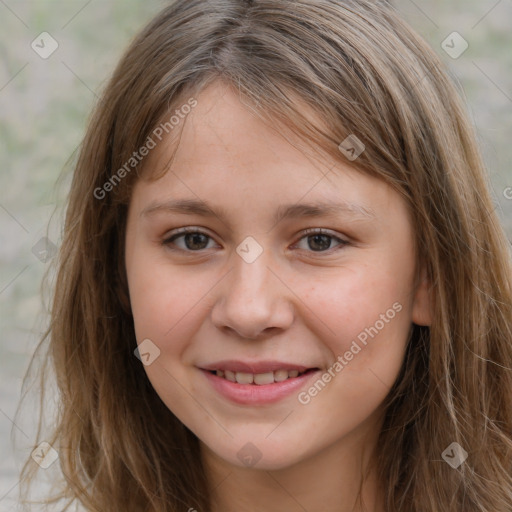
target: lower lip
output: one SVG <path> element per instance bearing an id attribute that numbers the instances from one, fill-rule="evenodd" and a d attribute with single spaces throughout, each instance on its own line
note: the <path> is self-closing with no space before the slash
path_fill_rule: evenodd
<path id="1" fill-rule="evenodd" d="M 289 378 L 285 381 L 262 385 L 250 384 L 239 384 L 213 374 L 206 370 L 201 370 L 215 390 L 225 397 L 238 404 L 263 405 L 277 402 L 282 399 L 299 390 L 309 379 L 318 374 L 320 370 L 309 371 L 295 378 Z"/>

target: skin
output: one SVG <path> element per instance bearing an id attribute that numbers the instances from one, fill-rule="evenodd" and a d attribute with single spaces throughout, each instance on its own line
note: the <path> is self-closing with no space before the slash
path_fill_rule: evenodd
<path id="1" fill-rule="evenodd" d="M 343 512 L 363 510 L 356 502 L 362 472 L 367 470 L 383 419 L 382 403 L 399 372 L 412 323 L 430 325 L 431 313 L 427 279 L 416 280 L 416 260 L 410 216 L 403 199 L 383 182 L 356 171 L 347 160 L 313 159 L 283 137 L 281 132 L 262 122 L 241 103 L 236 92 L 218 81 L 197 95 L 198 105 L 187 116 L 178 149 L 169 171 L 156 181 L 138 180 L 129 207 L 126 237 L 126 267 L 137 342 L 149 338 L 160 350 L 160 356 L 144 368 L 150 381 L 165 404 L 201 441 L 203 459 L 213 489 L 213 511 L 302 511 Z M 299 403 L 296 392 L 276 403 L 256 406 L 234 404 L 216 392 L 198 367 L 224 359 L 254 360 L 275 359 L 327 370 L 365 328 L 372 326 L 397 302 L 402 308 L 307 405 Z M 326 200 L 363 205 L 373 216 L 355 215 L 351 210 L 315 218 L 290 218 L 275 224 L 271 219 L 280 205 Z M 171 212 L 162 207 L 144 215 L 143 211 L 176 198 L 203 199 L 216 212 L 224 210 L 226 218 Z M 361 491 L 367 510 L 383 511 L 381 482 L 371 470 Z M 148 156 L 145 164 L 155 170 L 170 160 L 173 147 L 172 131 Z M 250 235 L 264 250 L 254 262 L 248 264 L 235 250 Z M 236 455 L 249 441 L 256 446 L 261 459 L 253 466 L 244 465 Z M 197 239 L 183 236 L 164 244 L 177 229 L 190 225 L 208 236 Z M 307 228 L 325 228 L 332 238 L 320 239 L 302 234 Z"/>

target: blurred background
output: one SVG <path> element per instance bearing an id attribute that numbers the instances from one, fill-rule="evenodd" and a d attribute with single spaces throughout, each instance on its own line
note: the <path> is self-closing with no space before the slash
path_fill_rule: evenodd
<path id="1" fill-rule="evenodd" d="M 31 454 L 35 415 L 16 418 L 15 414 L 19 399 L 22 379 L 47 319 L 40 283 L 59 244 L 62 210 L 77 148 L 82 139 L 90 111 L 122 52 L 139 29 L 168 3 L 162 0 L 34 0 L 30 1 L 0 0 L 0 385 L 0 511 L 15 510 L 18 490 L 17 476 L 22 460 Z M 488 166 L 496 206 L 510 241 L 512 234 L 512 0 L 394 0 L 394 4 L 404 17 L 431 45 L 447 64 L 460 83 Z M 19 441 L 15 448 L 11 440 L 12 432 Z"/>

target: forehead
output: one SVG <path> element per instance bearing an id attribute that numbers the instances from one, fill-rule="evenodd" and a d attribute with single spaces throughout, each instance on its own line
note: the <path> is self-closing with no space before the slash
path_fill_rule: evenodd
<path id="1" fill-rule="evenodd" d="M 244 103 L 234 89 L 215 82 L 196 96 L 197 104 L 182 122 L 182 126 L 165 135 L 152 151 L 145 164 L 148 174 L 164 175 L 155 181 L 142 180 L 135 185 L 134 197 L 145 214 L 161 209 L 177 212 L 177 207 L 190 213 L 205 214 L 213 209 L 221 216 L 227 217 L 231 211 L 240 214 L 249 210 L 272 212 L 274 223 L 284 217 L 344 213 L 361 218 L 375 216 L 376 208 L 388 208 L 394 192 L 383 182 L 362 173 L 351 166 L 341 157 L 337 160 L 312 149 L 290 131 L 284 132 L 282 128 L 264 122 Z"/>
<path id="2" fill-rule="evenodd" d="M 173 103 L 172 112 L 167 113 L 163 122 L 155 129 L 160 131 L 156 146 L 142 164 L 144 178 L 166 170 L 174 159 L 181 161 L 189 160 L 194 161 L 205 160 L 209 163 L 220 163 L 221 158 L 227 161 L 236 159 L 240 162 L 239 166 L 248 169 L 252 160 L 260 162 L 266 158 L 285 158 L 289 161 L 298 158 L 310 157 L 311 161 L 310 167 L 318 167 L 321 163 L 332 166 L 333 161 L 318 143 L 299 137 L 289 121 L 276 122 L 276 118 L 259 107 L 255 109 L 232 85 L 217 79 L 196 93 L 183 93 Z M 325 126 L 321 118 L 301 99 L 295 93 L 291 93 L 302 115 L 309 121 L 316 125 Z M 302 155 L 292 149 L 298 147 Z M 181 112 L 187 115 L 170 115 Z M 192 109 L 187 105 L 194 104 Z M 166 128 L 164 133 L 160 127 Z"/>

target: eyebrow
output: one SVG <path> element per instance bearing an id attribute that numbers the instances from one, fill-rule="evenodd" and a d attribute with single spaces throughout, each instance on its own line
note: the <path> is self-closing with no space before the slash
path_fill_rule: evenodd
<path id="1" fill-rule="evenodd" d="M 307 218 L 324 217 L 336 215 L 352 216 L 355 220 L 359 219 L 364 220 L 375 219 L 377 216 L 374 210 L 369 207 L 359 204 L 342 201 L 338 202 L 325 200 L 298 204 L 288 204 L 282 205 L 277 209 L 272 221 L 275 225 L 283 220 L 295 218 Z M 140 216 L 149 216 L 158 213 L 194 214 L 204 217 L 217 217 L 224 221 L 228 216 L 226 210 L 221 207 L 214 209 L 205 202 L 197 199 L 174 199 L 163 202 L 153 202 L 141 211 Z"/>

